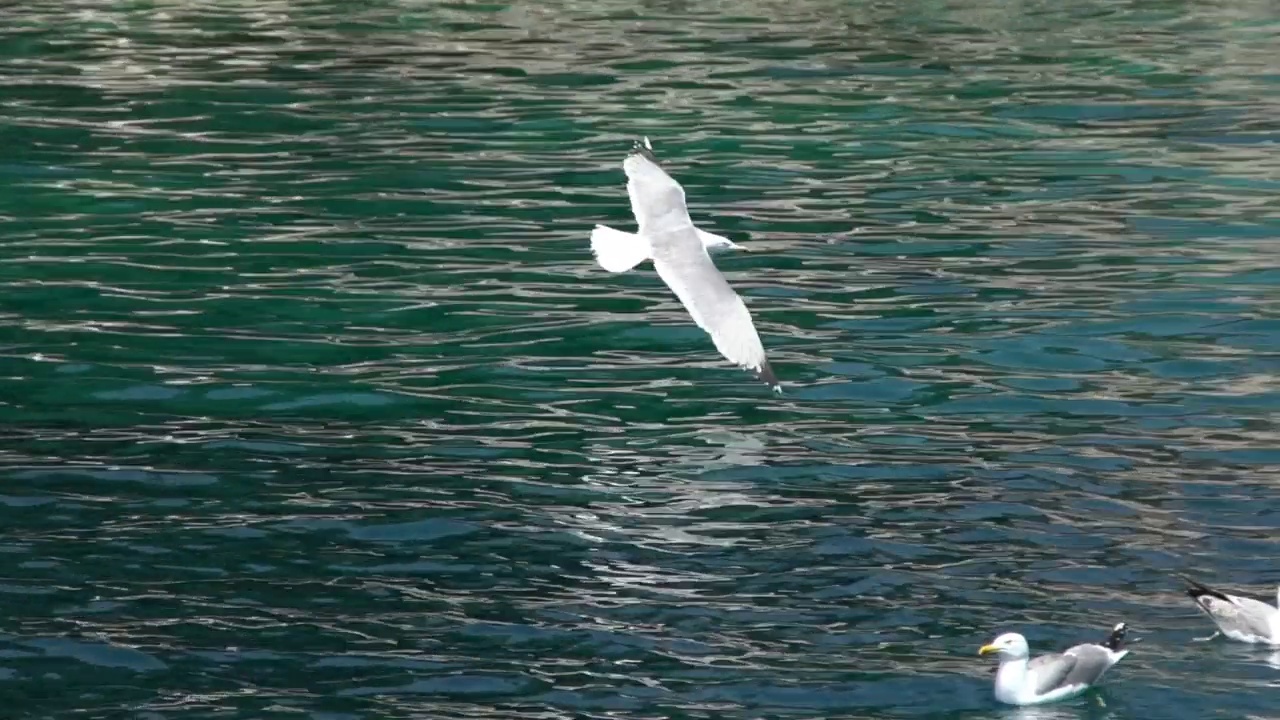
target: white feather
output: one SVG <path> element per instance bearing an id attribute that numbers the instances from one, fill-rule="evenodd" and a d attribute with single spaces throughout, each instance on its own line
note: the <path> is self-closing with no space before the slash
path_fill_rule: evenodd
<path id="1" fill-rule="evenodd" d="M 651 249 L 648 242 L 638 235 L 621 231 L 601 225 L 596 225 L 591 234 L 591 248 L 600 266 L 609 272 L 618 273 L 626 272 L 642 262 L 651 258 Z"/>

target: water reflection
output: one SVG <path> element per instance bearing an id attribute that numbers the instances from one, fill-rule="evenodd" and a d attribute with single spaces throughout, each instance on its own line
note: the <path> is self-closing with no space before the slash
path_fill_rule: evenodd
<path id="1" fill-rule="evenodd" d="M 584 485 L 616 499 L 599 505 L 605 512 L 579 512 L 559 517 L 558 522 L 582 529 L 583 533 L 606 530 L 612 538 L 628 537 L 640 545 L 669 544 L 676 546 L 703 545 L 729 547 L 748 539 L 737 534 L 751 526 L 717 519 L 755 508 L 766 508 L 780 500 L 751 483 L 712 479 L 703 474 L 719 469 L 763 465 L 766 441 L 762 435 L 709 427 L 691 431 L 691 436 L 707 444 L 705 449 L 690 445 L 676 456 L 646 453 L 645 448 L 656 440 L 642 436 L 621 446 L 597 447 L 591 454 L 595 471 L 582 476 Z"/>
<path id="2" fill-rule="evenodd" d="M 1110 709 L 1104 695 L 1099 691 L 1091 691 L 1087 696 L 1064 704 L 1010 708 L 992 716 L 1001 720 L 1107 720 L 1118 717 L 1117 713 Z"/>

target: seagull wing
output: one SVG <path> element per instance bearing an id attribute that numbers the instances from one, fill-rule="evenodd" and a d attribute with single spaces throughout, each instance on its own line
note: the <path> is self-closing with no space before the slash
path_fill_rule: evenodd
<path id="1" fill-rule="evenodd" d="M 1028 669 L 1034 672 L 1035 686 L 1036 695 L 1044 695 L 1064 686 L 1067 679 L 1078 661 L 1074 655 L 1054 653 L 1040 656 L 1033 659 L 1028 663 Z"/>
<path id="2" fill-rule="evenodd" d="M 699 327 L 709 333 L 717 349 L 730 361 L 753 372 L 776 390 L 779 386 L 745 304 L 715 267 L 705 250 L 698 246 L 696 252 L 659 256 L 654 263 L 657 273 L 681 301 Z"/>

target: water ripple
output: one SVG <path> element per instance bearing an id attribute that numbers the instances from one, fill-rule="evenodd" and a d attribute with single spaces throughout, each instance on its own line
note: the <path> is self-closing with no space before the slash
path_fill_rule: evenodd
<path id="1" fill-rule="evenodd" d="M 471 4 L 225 2 L 215 10 L 174 0 L 117 6 L 82 1 L 13 9 L 5 30 L 0 275 L 0 472 L 5 526 L 0 677 L 36 716 L 245 717 L 691 718 L 986 717 L 991 671 L 972 652 L 999 630 L 1018 627 L 1042 650 L 1093 637 L 1121 617 L 1144 639 L 1095 701 L 1015 713 L 1031 717 L 1261 717 L 1279 662 L 1264 650 L 1188 641 L 1209 631 L 1170 576 L 1180 571 L 1263 597 L 1273 588 L 1276 375 L 1280 328 L 1271 241 L 1277 234 L 1275 22 L 1253 6 L 958 3 Z M 787 392 L 778 399 L 723 362 L 650 270 L 611 276 L 592 263 L 586 237 L 593 223 L 633 227 L 618 161 L 634 135 L 649 134 L 687 191 L 694 220 L 758 251 L 717 260 L 748 301 Z"/>

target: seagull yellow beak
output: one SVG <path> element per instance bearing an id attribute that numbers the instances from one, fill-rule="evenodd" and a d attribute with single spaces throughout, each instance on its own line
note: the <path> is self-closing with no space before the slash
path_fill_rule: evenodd
<path id="1" fill-rule="evenodd" d="M 1001 649 L 995 645 L 989 644 L 983 646 L 979 648 L 978 653 L 980 656 L 992 653 L 997 653 Z"/>

